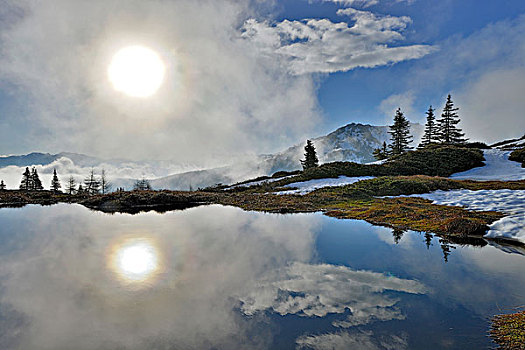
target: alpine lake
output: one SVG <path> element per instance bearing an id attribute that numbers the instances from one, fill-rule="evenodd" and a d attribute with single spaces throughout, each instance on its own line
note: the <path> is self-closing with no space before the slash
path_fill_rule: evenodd
<path id="1" fill-rule="evenodd" d="M 90 210 L 75 204 L 61 204 L 46 207 L 31 205 L 20 208 L 0 208 L 0 349 L 411 349 L 481 349 L 495 347 L 488 334 L 491 316 L 514 311 L 525 304 L 525 251 L 491 241 L 476 245 L 453 244 L 428 234 L 410 231 L 402 232 L 360 221 L 330 218 L 320 214 L 270 214 L 217 205 L 203 206 L 163 213 L 107 214 Z"/>

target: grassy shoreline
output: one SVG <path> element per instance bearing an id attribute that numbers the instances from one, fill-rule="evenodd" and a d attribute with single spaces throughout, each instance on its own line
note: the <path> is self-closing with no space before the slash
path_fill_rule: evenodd
<path id="1" fill-rule="evenodd" d="M 482 237 L 488 229 L 488 225 L 506 215 L 502 213 L 486 211 L 471 211 L 460 207 L 437 205 L 426 199 L 402 196 L 426 193 L 439 190 L 468 189 L 472 190 L 493 189 L 525 189 L 525 180 L 504 182 L 500 181 L 482 182 L 416 175 L 417 176 L 388 176 L 362 181 L 346 186 L 319 189 L 306 195 L 278 195 L 253 191 L 232 192 L 226 191 L 203 192 L 165 191 L 141 191 L 119 192 L 88 197 L 41 191 L 31 192 L 15 190 L 0 191 L 0 207 L 18 207 L 28 204 L 50 205 L 58 203 L 78 203 L 91 209 L 111 213 L 117 212 L 134 213 L 153 210 L 160 212 L 181 209 L 208 204 L 220 204 L 238 207 L 246 210 L 279 213 L 322 212 L 328 216 L 344 219 L 364 220 L 376 225 L 386 226 L 396 229 L 429 232 L 450 238 Z M 377 198 L 380 196 L 399 196 L 390 198 Z"/>

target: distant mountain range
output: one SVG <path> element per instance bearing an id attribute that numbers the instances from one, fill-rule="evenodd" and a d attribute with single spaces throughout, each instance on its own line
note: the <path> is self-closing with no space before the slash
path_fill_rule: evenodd
<path id="1" fill-rule="evenodd" d="M 58 154 L 38 153 L 32 153 L 25 155 L 0 157 L 0 171 L 7 166 L 25 167 L 35 165 L 47 166 L 64 158 L 69 159 L 76 167 L 85 168 L 107 166 L 119 169 L 119 178 L 112 178 L 113 187 L 131 188 L 137 176 L 137 169 L 141 170 L 148 176 L 152 177 L 150 181 L 154 189 L 162 189 L 185 190 L 214 185 L 218 183 L 229 184 L 258 176 L 269 175 L 281 170 L 290 171 L 301 169 L 299 160 L 303 158 L 304 144 L 297 144 L 282 152 L 274 154 L 263 155 L 239 161 L 233 165 L 217 168 L 184 172 L 176 171 L 169 175 L 165 173 L 170 169 L 177 169 L 176 165 L 163 161 L 149 161 L 105 160 L 81 154 L 63 152 Z M 388 127 L 351 123 L 323 136 L 312 139 L 317 150 L 318 156 L 321 163 L 337 161 L 349 161 L 361 163 L 371 162 L 375 160 L 372 155 L 373 150 L 389 140 Z M 417 145 L 424 128 L 419 124 L 411 124 L 411 132 Z M 129 176 L 123 176 L 121 169 L 130 169 Z"/>

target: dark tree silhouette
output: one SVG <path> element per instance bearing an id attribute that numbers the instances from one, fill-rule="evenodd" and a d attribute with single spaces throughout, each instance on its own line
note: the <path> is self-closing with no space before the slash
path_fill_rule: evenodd
<path id="1" fill-rule="evenodd" d="M 57 175 L 56 169 L 54 169 L 53 173 L 53 177 L 51 183 L 51 190 L 55 192 L 55 193 L 60 192 L 61 185 Z"/>
<path id="2" fill-rule="evenodd" d="M 429 247 L 432 245 L 431 241 L 432 243 L 432 238 L 433 238 L 432 234 L 431 234 L 427 232 L 426 234 L 425 232 L 425 243 L 428 251 Z"/>
<path id="3" fill-rule="evenodd" d="M 307 140 L 306 145 L 304 148 L 305 152 L 305 154 L 304 152 L 305 159 L 300 161 L 303 167 L 303 170 L 305 170 L 317 167 L 319 162 L 317 156 L 315 148 L 311 140 Z"/>
<path id="4" fill-rule="evenodd" d="M 134 190 L 142 191 L 151 190 L 152 190 L 152 188 L 149 181 L 143 177 L 141 180 L 137 180 L 134 185 Z"/>
<path id="5" fill-rule="evenodd" d="M 423 136 L 418 148 L 422 148 L 430 144 L 439 142 L 438 128 L 435 119 L 434 110 L 431 105 L 426 113 L 427 117 Z"/>
<path id="6" fill-rule="evenodd" d="M 395 244 L 398 244 L 400 241 L 402 237 L 406 231 L 401 229 L 398 229 L 394 228 L 392 234 L 393 232 L 393 236 Z"/>
<path id="7" fill-rule="evenodd" d="M 463 144 L 468 140 L 464 138 L 465 134 L 461 132 L 461 129 L 456 126 L 460 121 L 457 111 L 459 110 L 459 108 L 455 108 L 450 94 L 449 94 L 442 114 L 440 119 L 437 120 L 438 124 L 438 137 L 440 142 L 444 144 Z"/>
<path id="8" fill-rule="evenodd" d="M 381 148 L 378 148 L 373 151 L 373 156 L 374 156 L 376 160 L 383 160 L 388 158 L 389 156 L 389 151 L 386 142 L 383 142 L 383 144 Z"/>
<path id="9" fill-rule="evenodd" d="M 394 117 L 394 121 L 393 125 L 389 126 L 390 130 L 391 139 L 392 143 L 390 144 L 391 154 L 396 155 L 402 154 L 411 149 L 409 145 L 412 141 L 412 137 L 410 134 L 410 123 L 404 116 L 400 108 L 398 108 Z"/>
<path id="10" fill-rule="evenodd" d="M 70 195 L 74 194 L 76 191 L 76 184 L 75 180 L 73 176 L 70 176 L 67 183 L 66 188 L 66 192 Z"/>
<path id="11" fill-rule="evenodd" d="M 89 176 L 84 180 L 85 188 L 85 192 L 89 195 L 95 195 L 99 193 L 100 189 L 100 182 L 96 177 L 93 169 L 92 169 Z"/>
<path id="12" fill-rule="evenodd" d="M 0 191 L 2 191 L 6 189 L 6 186 L 3 180 L 1 180 L 0 183 Z"/>
<path id="13" fill-rule="evenodd" d="M 83 195 L 85 192 L 85 191 L 81 183 L 80 183 L 77 190 L 77 194 L 79 195 Z"/>
<path id="14" fill-rule="evenodd" d="M 104 194 L 108 193 L 111 189 L 112 185 L 107 179 L 106 174 L 104 169 L 102 169 L 101 174 L 100 181 L 100 185 L 102 192 L 102 194 Z"/>
<path id="15" fill-rule="evenodd" d="M 31 190 L 33 186 L 32 183 L 32 179 L 30 171 L 28 167 L 26 167 L 24 174 L 23 172 L 21 183 L 19 188 L 22 190 Z"/>
<path id="16" fill-rule="evenodd" d="M 42 190 L 44 189 L 42 183 L 40 179 L 37 171 L 35 167 L 33 167 L 31 172 L 32 184 L 32 190 L 38 190 L 36 191 Z"/>
<path id="17" fill-rule="evenodd" d="M 441 239 L 439 240 L 443 254 L 443 258 L 445 262 L 448 262 L 448 258 L 451 252 L 451 249 L 456 249 L 456 247 L 450 245 L 448 241 L 443 239 Z"/>

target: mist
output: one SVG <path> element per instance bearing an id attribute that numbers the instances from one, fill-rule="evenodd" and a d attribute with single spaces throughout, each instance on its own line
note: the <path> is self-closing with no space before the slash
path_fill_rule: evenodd
<path id="1" fill-rule="evenodd" d="M 84 1 L 56 0 L 51 7 L 46 1 L 2 1 L 3 15 L 12 19 L 1 29 L 0 78 L 23 106 L 2 115 L 3 123 L 10 126 L 2 129 L 2 147 L 9 153 L 20 153 L 36 150 L 51 152 L 72 151 L 103 157 L 120 157 L 138 159 L 167 159 L 185 163 L 199 162 L 211 167 L 237 155 L 272 152 L 303 138 L 321 118 L 317 109 L 316 88 L 311 75 L 292 75 L 276 60 L 258 54 L 248 40 L 242 38 L 240 28 L 247 19 L 258 16 L 249 1 L 205 1 Z M 164 84 L 155 96 L 147 99 L 131 98 L 114 91 L 107 77 L 107 68 L 113 54 L 126 45 L 144 45 L 159 53 L 167 68 Z M 264 8 L 266 4 L 259 2 L 256 8 Z"/>

